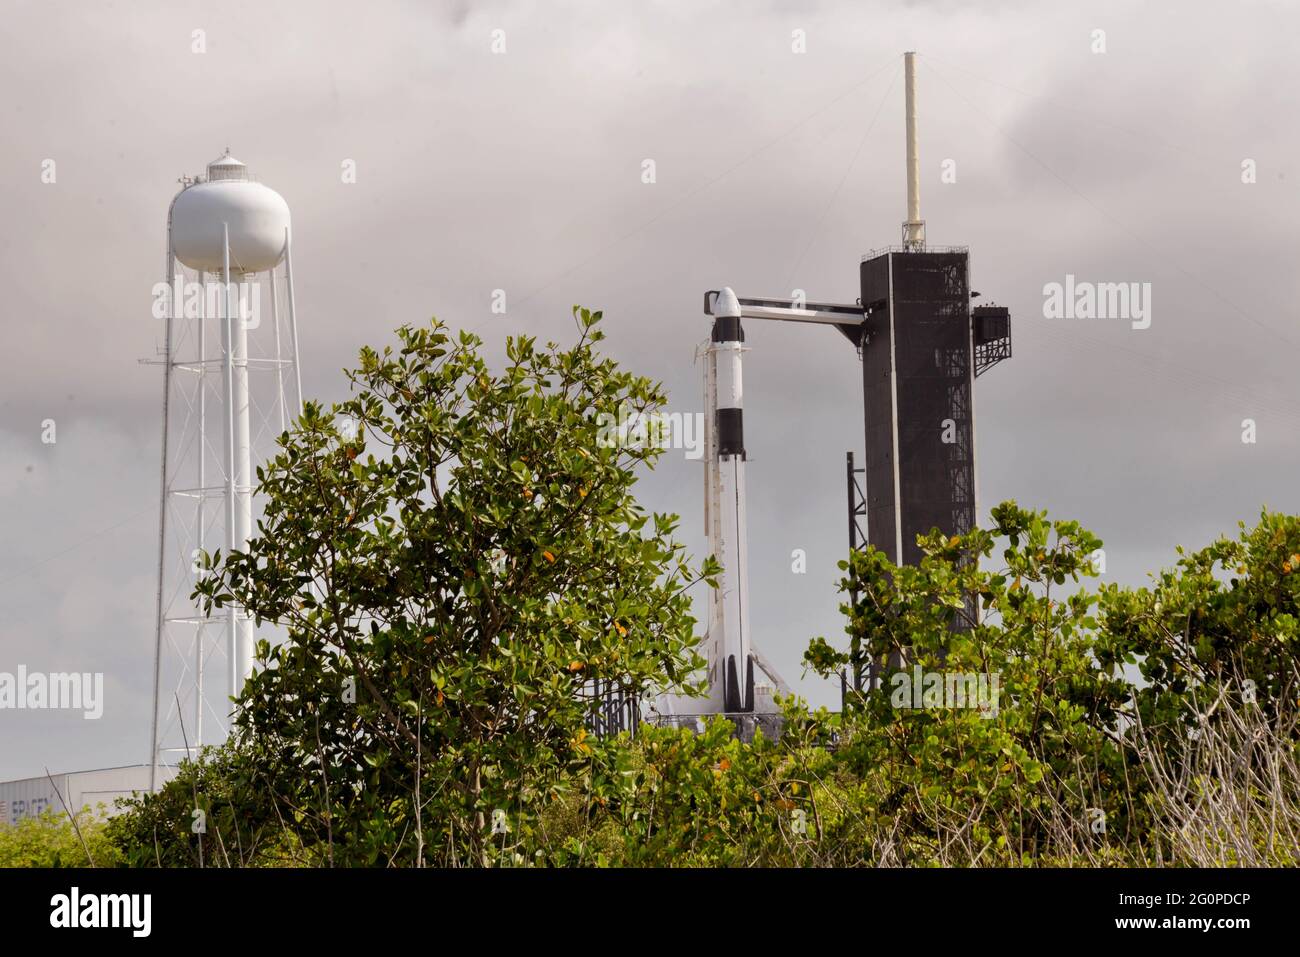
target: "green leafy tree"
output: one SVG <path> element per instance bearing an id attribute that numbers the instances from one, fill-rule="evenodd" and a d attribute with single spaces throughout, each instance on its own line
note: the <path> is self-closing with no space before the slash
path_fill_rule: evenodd
<path id="1" fill-rule="evenodd" d="M 1007 848 L 1034 855 L 1049 829 L 1073 828 L 1080 841 L 1088 843 L 1088 808 L 1103 808 L 1113 833 L 1132 810 L 1123 799 L 1124 756 L 1117 740 L 1118 715 L 1130 693 L 1124 678 L 1097 666 L 1095 596 L 1078 586 L 1082 578 L 1094 575 L 1091 555 L 1102 543 L 1075 522 L 1055 521 L 1007 502 L 992 510 L 992 527 L 949 538 L 937 532 L 919 538 L 924 557 L 917 566 L 896 566 L 874 547 L 853 553 L 841 566 L 847 573 L 840 590 L 857 594 L 857 602 L 844 606 L 851 649 L 843 653 L 818 637 L 804 655 L 807 666 L 826 676 L 871 662 L 886 663 L 877 688 L 851 699 L 844 754 L 878 796 L 878 811 L 900 820 L 902 834 L 912 836 L 915 855 L 927 860 L 939 833 L 961 833 L 975 847 Z M 967 675 L 985 679 L 986 702 L 969 702 Z M 1069 821 L 1043 817 L 1067 807 Z M 1000 564 L 989 561 L 1000 544 Z M 926 679 L 921 696 L 915 677 Z"/>
<path id="2" fill-rule="evenodd" d="M 1108 586 L 1101 595 L 1107 639 L 1099 651 L 1101 662 L 1136 665 L 1143 679 L 1137 696 L 1145 724 L 1151 728 L 1193 725 L 1223 689 L 1240 705 L 1254 704 L 1275 720 L 1295 714 L 1300 683 L 1300 516 L 1264 512 L 1258 525 L 1247 529 L 1243 522 L 1238 539 L 1223 538 L 1189 555 L 1180 548 L 1177 565 L 1158 574 L 1150 587 L 1135 589 Z"/>
<path id="3" fill-rule="evenodd" d="M 182 760 L 174 777 L 153 793 L 144 792 L 120 802 L 120 813 L 108 820 L 103 830 L 123 864 L 135 867 L 238 867 L 312 864 L 316 861 L 300 847 L 280 813 L 270 781 L 263 770 L 263 756 L 256 743 L 237 744 L 230 741 L 220 748 L 204 748 L 195 760 Z"/>
<path id="4" fill-rule="evenodd" d="M 1190 554 L 1180 549 L 1176 565 L 1157 574 L 1149 587 L 1133 589 L 1110 586 L 1102 590 L 1103 636 L 1098 648 L 1098 660 L 1111 667 L 1122 665 L 1138 672 L 1125 741 L 1140 757 L 1155 822 L 1153 840 L 1172 858 L 1203 866 L 1247 864 L 1294 865 L 1300 831 L 1300 516 L 1264 512 L 1256 525 Z"/>
<path id="5" fill-rule="evenodd" d="M 600 705 L 596 688 L 635 697 L 656 688 L 687 689 L 701 664 L 687 589 L 713 571 L 693 569 L 673 537 L 676 516 L 646 514 L 631 495 L 638 467 L 655 463 L 659 447 L 617 441 L 608 426 L 621 413 L 652 413 L 664 403 L 662 389 L 597 354 L 600 314 L 574 308 L 580 339 L 569 349 L 523 337 L 508 339 L 505 368 L 495 375 L 480 354 L 481 340 L 466 331 L 453 339 L 442 324 L 398 330 L 399 346 L 361 352 L 359 367 L 348 373 L 355 395 L 329 412 L 311 402 L 271 463 L 257 471 L 266 509 L 247 551 L 215 556 L 197 592 L 211 609 L 234 601 L 285 630 L 282 644 L 258 644 L 263 666 L 246 685 L 239 701 L 238 732 L 264 753 L 265 784 L 303 845 L 329 863 L 488 864 L 508 859 L 527 836 L 540 808 L 557 801 L 589 768 L 592 750 L 586 727 Z"/>
<path id="6" fill-rule="evenodd" d="M 784 702 L 784 728 L 775 742 L 758 733 L 751 742 L 740 741 L 731 722 L 717 715 L 699 731 L 673 727 L 644 727 L 635 740 L 621 739 L 602 750 L 599 770 L 587 795 L 587 811 L 596 836 L 590 845 L 570 839 L 560 850 L 559 863 L 608 863 L 630 866 L 799 866 L 858 862 L 861 849 L 848 837 L 856 820 L 845 812 L 848 795 L 835 778 L 835 753 L 827 747 L 839 718 L 824 711 L 809 713 L 805 703 L 792 699 Z"/>

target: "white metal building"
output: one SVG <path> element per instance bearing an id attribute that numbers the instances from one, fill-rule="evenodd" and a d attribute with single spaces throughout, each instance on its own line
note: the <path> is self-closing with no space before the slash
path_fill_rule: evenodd
<path id="1" fill-rule="evenodd" d="M 14 824 L 25 818 L 38 816 L 47 810 L 63 815 L 65 805 L 74 812 L 90 808 L 92 812 L 108 816 L 117 813 L 116 800 L 149 790 L 150 765 L 143 764 L 130 766 L 57 774 L 0 782 L 0 824 Z M 174 770 L 168 767 L 164 776 L 168 778 L 174 774 Z"/>

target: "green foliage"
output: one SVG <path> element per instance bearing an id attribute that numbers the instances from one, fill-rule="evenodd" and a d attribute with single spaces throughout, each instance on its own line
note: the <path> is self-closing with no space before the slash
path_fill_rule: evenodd
<path id="1" fill-rule="evenodd" d="M 108 821 L 104 830 L 123 863 L 130 866 L 190 867 L 225 867 L 303 865 L 313 863 L 284 825 L 274 792 L 261 768 L 266 758 L 254 747 L 239 747 L 231 743 L 219 748 L 204 749 L 197 760 L 181 762 L 175 777 L 153 794 L 144 793 L 121 802 L 122 812 Z"/>
<path id="2" fill-rule="evenodd" d="M 537 844 L 522 847 L 521 859 L 550 866 L 758 866 L 827 863 L 824 848 L 841 846 L 827 829 L 838 799 L 830 782 L 821 778 L 833 770 L 833 753 L 825 747 L 838 718 L 823 711 L 810 715 L 802 703 L 790 700 L 785 709 L 788 724 L 777 742 L 758 737 L 742 743 L 730 721 L 717 716 L 700 731 L 643 725 L 634 738 L 625 735 L 596 745 L 588 775 L 575 798 L 547 809 L 534 836 Z M 832 807 L 822 810 L 819 799 Z"/>
<path id="3" fill-rule="evenodd" d="M 804 663 L 824 677 L 882 671 L 836 715 L 786 699 L 781 737 L 744 742 L 722 717 L 696 731 L 647 725 L 613 739 L 588 736 L 597 686 L 630 694 L 691 687 L 700 666 L 687 588 L 717 574 L 712 558 L 696 571 L 673 540 L 675 517 L 644 514 L 631 495 L 637 468 L 654 464 L 657 448 L 603 442 L 602 416 L 657 410 L 662 390 L 597 356 L 600 314 L 575 310 L 581 337 L 571 349 L 510 339 L 505 370 L 493 375 L 467 332 L 453 339 L 440 324 L 399 330 L 399 347 L 362 351 L 352 399 L 328 411 L 311 403 L 259 480 L 269 502 L 248 552 L 214 557 L 197 593 L 211 609 L 236 601 L 285 630 L 285 642 L 258 648 L 265 665 L 243 689 L 234 742 L 186 766 L 159 794 L 138 798 L 107 829 L 105 860 L 139 865 L 822 866 L 1096 866 L 1294 864 L 1300 839 L 1299 517 L 1264 513 L 1257 526 L 1181 559 L 1146 588 L 1088 587 L 1099 539 L 1079 525 L 1005 502 L 992 510 L 990 526 L 957 536 L 921 535 L 921 563 L 899 567 L 871 547 L 842 562 L 846 642 L 813 639 Z M 190 828 L 195 807 L 207 815 L 202 840 Z M 74 860 L 63 834 L 59 859 Z"/>
<path id="4" fill-rule="evenodd" d="M 1129 590 L 1111 586 L 1102 591 L 1106 634 L 1098 653 L 1102 664 L 1138 664 L 1144 684 L 1137 695 L 1146 725 L 1196 722 L 1196 710 L 1188 701 L 1209 699 L 1222 687 L 1240 704 L 1251 698 L 1272 718 L 1296 712 L 1300 639 L 1300 517 L 1263 512 L 1259 524 L 1248 530 L 1242 522 L 1239 540 L 1223 538 L 1193 554 L 1182 554 L 1175 568 L 1161 572 L 1151 587 Z"/>
<path id="5" fill-rule="evenodd" d="M 665 400 L 659 385 L 620 370 L 595 352 L 601 314 L 575 308 L 580 340 L 567 350 L 526 337 L 508 340 L 506 368 L 494 375 L 480 354 L 480 339 L 464 331 L 453 340 L 442 324 L 398 330 L 398 348 L 364 349 L 350 377 L 355 397 L 328 412 L 310 403 L 274 461 L 257 472 L 267 506 L 249 550 L 211 560 L 215 570 L 196 590 L 210 609 L 234 601 L 286 629 L 286 642 L 258 648 L 265 665 L 246 686 L 240 701 L 239 734 L 258 743 L 266 785 L 282 801 L 289 826 L 308 850 L 336 864 L 493 863 L 492 814 L 501 809 L 517 835 L 545 804 L 556 801 L 593 753 L 584 726 L 597 707 L 593 684 L 635 695 L 653 688 L 684 688 L 700 666 L 687 588 L 710 572 L 693 570 L 673 538 L 676 516 L 645 514 L 631 495 L 637 466 L 654 464 L 659 448 L 600 441 L 602 416 L 655 411 Z"/>
<path id="6" fill-rule="evenodd" d="M 852 651 L 837 653 L 822 639 L 815 640 L 804 661 L 823 675 L 842 667 L 864 667 L 864 661 L 891 662 L 876 690 L 864 692 L 854 704 L 861 715 L 850 732 L 844 754 L 864 778 L 877 781 L 881 812 L 896 816 L 924 854 L 927 838 L 949 823 L 968 825 L 977 844 L 1004 841 L 1029 848 L 1044 835 L 1043 804 L 1064 799 L 1075 802 L 1080 822 L 1086 806 L 1104 807 L 1112 825 L 1127 822 L 1123 787 L 1112 787 L 1123 772 L 1124 757 L 1114 744 L 1119 711 L 1130 693 L 1126 682 L 1097 668 L 1094 654 L 1096 597 L 1077 587 L 1081 579 L 1094 575 L 1091 555 L 1102 543 L 1075 522 L 1056 521 L 1006 502 L 992 510 L 993 528 L 948 538 L 936 532 L 920 539 L 923 557 L 918 566 L 895 566 L 875 548 L 851 555 L 841 590 L 857 594 L 856 603 L 845 606 Z M 996 699 L 989 708 L 920 705 L 912 693 L 915 668 L 924 674 L 985 676 Z"/>
<path id="7" fill-rule="evenodd" d="M 1033 861 L 1050 852 L 1107 859 L 1121 847 L 1139 863 L 1160 846 L 1166 821 L 1158 809 L 1207 784 L 1185 769 L 1202 760 L 1184 729 L 1211 720 L 1222 689 L 1254 682 L 1265 716 L 1283 735 L 1269 747 L 1295 748 L 1296 597 L 1300 590 L 1300 518 L 1268 514 L 1238 542 L 1221 541 L 1182 560 L 1151 589 L 1104 588 L 1094 596 L 1080 582 L 1094 575 L 1091 556 L 1102 543 L 1077 523 L 1057 521 L 1007 502 L 992 510 L 992 528 L 949 538 L 936 533 L 920 538 L 924 557 L 916 567 L 896 567 L 874 548 L 850 556 L 841 588 L 857 597 L 845 610 L 850 641 L 847 652 L 815 638 L 804 657 L 807 666 L 824 675 L 886 662 L 880 686 L 851 700 L 842 755 L 873 793 L 877 812 L 892 816 L 907 839 L 898 849 L 901 862 L 924 862 L 955 835 L 972 846 Z M 996 709 L 912 705 L 913 669 L 923 674 L 996 676 L 1000 693 Z"/>
<path id="8" fill-rule="evenodd" d="M 13 824 L 0 823 L 0 868 L 21 867 L 61 867 L 114 866 L 121 862 L 118 849 L 107 836 L 103 819 L 103 805 L 96 810 L 87 807 L 78 812 L 75 826 L 64 811 L 47 810 L 36 817 L 26 817 Z"/>
<path id="9" fill-rule="evenodd" d="M 896 567 L 875 549 L 852 555 L 845 569 L 847 651 L 815 638 L 804 660 L 825 675 L 887 661 L 880 686 L 852 698 L 844 715 L 810 714 L 799 702 L 785 702 L 786 729 L 778 742 L 741 743 L 721 718 L 700 733 L 655 727 L 600 748 L 582 799 L 563 805 L 564 828 L 543 828 L 542 850 L 520 859 L 559 865 L 703 866 L 1048 865 L 1092 866 L 1294 864 L 1300 802 L 1295 695 L 1286 693 L 1297 656 L 1277 635 L 1288 635 L 1295 594 L 1290 574 L 1300 572 L 1296 518 L 1268 515 L 1238 543 L 1217 543 L 1161 576 L 1158 590 L 1106 588 L 1097 596 L 1082 588 L 1100 541 L 1074 522 L 1056 521 L 1008 502 L 993 510 L 991 528 L 956 537 L 925 535 L 918 567 Z M 999 678 L 996 710 L 911 699 L 914 672 L 980 674 Z M 1216 665 L 1178 672 L 1182 685 L 1160 681 L 1198 640 L 1198 629 L 1160 626 L 1171 607 L 1173 620 L 1219 635 Z M 1266 707 L 1245 707 L 1238 691 L 1247 674 L 1263 690 L 1282 687 Z M 1152 725 L 1158 705 L 1176 717 L 1172 728 Z"/>

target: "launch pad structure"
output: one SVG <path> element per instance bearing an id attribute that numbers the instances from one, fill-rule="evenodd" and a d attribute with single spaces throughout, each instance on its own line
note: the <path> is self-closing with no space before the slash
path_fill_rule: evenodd
<path id="1" fill-rule="evenodd" d="M 975 378 L 1011 355 L 1009 310 L 993 304 L 972 308 L 969 251 L 964 247 L 927 246 L 921 217 L 916 118 L 915 53 L 905 53 L 906 92 L 907 214 L 901 244 L 873 251 L 859 261 L 859 301 L 848 304 L 739 296 L 729 287 L 704 293 L 704 313 L 712 319 L 711 337 L 705 348 L 706 477 L 705 522 L 710 548 L 724 570 L 711 596 L 706 643 L 709 693 L 707 699 L 661 698 L 658 722 L 679 724 L 697 715 L 724 714 L 738 721 L 742 733 L 776 710 L 770 690 L 789 691 L 750 638 L 742 371 L 745 336 L 742 320 L 783 321 L 833 326 L 852 344 L 862 361 L 865 455 L 859 468 L 851 451 L 847 459 L 849 549 L 871 544 L 896 564 L 915 564 L 922 558 L 916 537 L 937 528 L 950 535 L 967 532 L 975 525 L 978 503 L 973 388 Z M 841 680 L 861 693 L 879 662 L 866 669 L 859 664 Z M 771 679 L 771 686 L 755 689 L 755 670 Z"/>

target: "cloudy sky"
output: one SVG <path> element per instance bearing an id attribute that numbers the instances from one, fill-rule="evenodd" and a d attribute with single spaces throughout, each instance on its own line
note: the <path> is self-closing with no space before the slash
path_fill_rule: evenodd
<path id="1" fill-rule="evenodd" d="M 385 344 L 395 326 L 436 316 L 484 335 L 496 356 L 509 333 L 566 339 L 574 302 L 605 310 L 610 351 L 630 367 L 665 381 L 677 412 L 701 408 L 694 344 L 707 334 L 701 292 L 729 284 L 743 294 L 854 301 L 861 254 L 898 240 L 904 205 L 901 51 L 919 50 L 923 208 L 931 243 L 969 245 L 974 289 L 1012 308 L 1015 357 L 979 380 L 976 391 L 981 509 L 1008 498 L 1083 521 L 1106 541 L 1107 578 L 1137 585 L 1180 545 L 1199 546 L 1267 507 L 1296 510 L 1300 467 L 1296 243 L 1300 9 L 1280 3 L 721 3 L 79 2 L 6 0 L 0 48 L 0 178 L 3 371 L 0 396 L 0 670 L 104 672 L 106 713 L 96 722 L 69 712 L 0 712 L 0 779 L 148 760 L 161 387 L 159 367 L 139 364 L 162 344 L 149 294 L 163 271 L 166 211 L 180 175 L 198 173 L 227 146 L 290 203 L 305 393 L 328 401 L 344 396 L 343 369 L 363 343 Z M 832 329 L 750 323 L 746 377 L 754 639 L 812 702 L 833 704 L 834 691 L 800 675 L 799 658 L 811 635 L 839 636 L 835 563 L 845 551 L 843 453 L 862 448 L 860 366 L 852 348 Z M 1043 286 L 1065 279 L 1152 284 L 1152 326 L 1044 318 Z M 671 452 L 641 490 L 648 506 L 683 514 L 683 540 L 703 554 L 701 465 Z M 807 573 L 791 573 L 792 550 L 807 550 Z M 493 289 L 507 291 L 507 314 L 491 313 Z M 1242 443 L 1242 420 L 1256 421 L 1257 442 Z M 355 161 L 356 183 L 342 183 L 341 163 Z M 57 423 L 56 443 L 41 442 L 47 419 Z M 655 161 L 655 183 L 641 181 L 644 160 Z"/>

